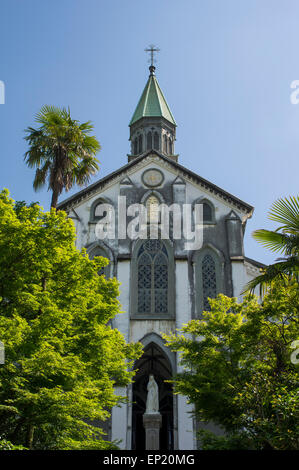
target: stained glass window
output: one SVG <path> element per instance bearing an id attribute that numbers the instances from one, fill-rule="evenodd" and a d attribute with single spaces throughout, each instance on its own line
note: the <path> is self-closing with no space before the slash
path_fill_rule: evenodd
<path id="1" fill-rule="evenodd" d="M 147 240 L 142 245 L 138 253 L 138 313 L 168 313 L 168 254 L 165 246 L 161 240 Z"/>
<path id="2" fill-rule="evenodd" d="M 210 254 L 206 254 L 203 258 L 201 267 L 202 271 L 202 281 L 203 309 L 209 311 L 210 309 L 208 298 L 215 298 L 217 294 L 216 268 L 214 259 Z"/>

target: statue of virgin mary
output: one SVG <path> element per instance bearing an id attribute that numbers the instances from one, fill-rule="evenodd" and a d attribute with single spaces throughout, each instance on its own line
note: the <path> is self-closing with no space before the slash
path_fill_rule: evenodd
<path id="1" fill-rule="evenodd" d="M 147 393 L 146 409 L 146 413 L 148 414 L 159 413 L 159 395 L 158 386 L 155 380 L 153 375 L 151 374 L 149 377 L 149 381 L 147 387 L 148 395 Z"/>

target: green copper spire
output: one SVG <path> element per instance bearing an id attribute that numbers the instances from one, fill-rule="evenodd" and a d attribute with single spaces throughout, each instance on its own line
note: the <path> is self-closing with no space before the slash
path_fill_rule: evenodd
<path id="1" fill-rule="evenodd" d="M 130 123 L 130 126 L 140 119 L 144 117 L 162 117 L 169 121 L 176 127 L 176 123 L 168 105 L 160 87 L 157 80 L 155 76 L 155 68 L 152 64 L 149 68 L 150 70 L 150 75 L 142 94 Z"/>

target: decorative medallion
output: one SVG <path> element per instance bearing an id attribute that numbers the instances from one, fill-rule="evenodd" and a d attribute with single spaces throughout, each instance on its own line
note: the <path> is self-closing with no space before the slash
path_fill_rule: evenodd
<path id="1" fill-rule="evenodd" d="M 149 187 L 156 187 L 162 184 L 164 177 L 163 173 L 160 170 L 156 169 L 147 169 L 142 175 L 142 180 L 145 185 Z"/>

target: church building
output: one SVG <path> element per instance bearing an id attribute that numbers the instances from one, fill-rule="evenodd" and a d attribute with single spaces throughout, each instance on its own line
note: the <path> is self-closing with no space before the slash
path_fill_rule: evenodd
<path id="1" fill-rule="evenodd" d="M 160 433 L 160 450 L 188 450 L 197 449 L 196 432 L 198 424 L 192 416 L 192 407 L 182 395 L 173 395 L 171 385 L 165 381 L 181 370 L 178 356 L 165 346 L 162 334 L 174 332 L 192 319 L 200 318 L 203 310 L 209 309 L 208 297 L 212 298 L 221 293 L 241 299 L 241 292 L 246 283 L 259 274 L 259 270 L 263 265 L 245 256 L 243 242 L 247 219 L 252 216 L 253 207 L 183 166 L 183 156 L 179 158 L 175 151 L 176 131 L 177 125 L 155 75 L 155 68 L 152 62 L 148 79 L 129 125 L 131 147 L 127 162 L 120 168 L 60 203 L 57 208 L 65 211 L 74 222 L 77 234 L 76 243 L 79 249 L 85 247 L 90 257 L 101 256 L 108 258 L 109 264 L 101 274 L 118 278 L 120 285 L 120 301 L 123 312 L 114 318 L 113 326 L 121 331 L 127 342 L 142 342 L 145 351 L 135 365 L 138 370 L 133 384 L 125 389 L 118 389 L 116 393 L 128 397 L 128 403 L 114 408 L 107 428 L 109 440 L 118 440 L 122 449 L 145 449 L 145 431 L 142 419 L 146 409 L 147 389 L 149 376 L 153 375 L 159 389 L 159 411 L 162 417 Z M 148 210 L 145 225 L 155 221 L 157 236 L 152 238 L 121 236 L 98 238 L 96 228 L 103 218 L 103 207 L 112 207 L 117 226 L 123 231 L 123 222 L 120 223 L 119 201 L 125 201 L 125 209 L 130 208 L 127 213 L 127 222 L 133 220 L 135 204 L 141 204 Z M 199 204 L 202 209 L 202 238 L 200 246 L 187 249 L 185 233 L 179 238 L 174 235 L 174 212 L 170 213 L 169 239 L 161 237 L 161 220 L 158 208 L 161 204 L 182 208 L 180 217 L 183 222 L 183 206 L 190 207 L 191 229 L 196 227 L 195 206 Z"/>

